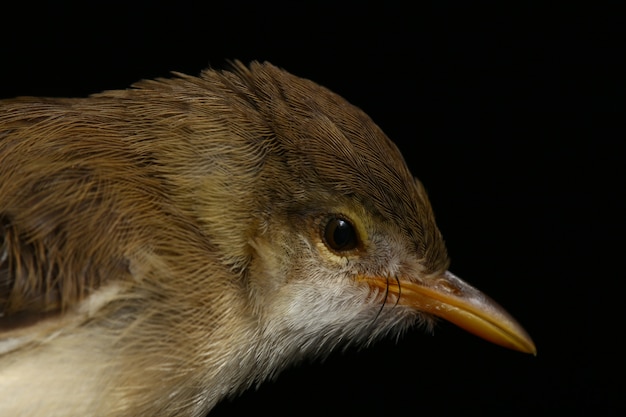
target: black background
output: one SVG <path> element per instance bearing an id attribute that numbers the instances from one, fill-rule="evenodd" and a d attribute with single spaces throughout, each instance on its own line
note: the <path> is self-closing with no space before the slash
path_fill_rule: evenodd
<path id="1" fill-rule="evenodd" d="M 187 2 L 69 3 L 56 1 L 47 5 L 25 4 L 0 12 L 0 96 L 83 96 L 106 89 L 125 88 L 138 79 L 167 76 L 171 70 L 195 74 L 208 65 L 223 69 L 228 59 L 266 60 L 330 88 L 365 110 L 401 148 L 414 174 L 426 184 L 452 259 L 452 271 L 498 300 L 526 327 L 538 346 L 537 358 L 493 346 L 442 322 L 431 336 L 417 329 L 397 341 L 383 341 L 365 350 L 334 353 L 327 361 L 306 363 L 285 372 L 277 379 L 216 407 L 210 416 L 293 415 L 425 416 L 434 415 L 622 415 L 626 409 L 624 374 L 624 193 L 625 15 L 607 2 L 588 5 L 529 3 L 421 2 L 389 3 L 290 2 L 281 7 L 264 2 L 203 2 L 195 5 Z"/>

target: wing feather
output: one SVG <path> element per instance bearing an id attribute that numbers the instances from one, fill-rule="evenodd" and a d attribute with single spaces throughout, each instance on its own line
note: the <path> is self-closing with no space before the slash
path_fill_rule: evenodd
<path id="1" fill-rule="evenodd" d="M 138 164 L 121 135 L 101 129 L 102 124 L 87 120 L 95 116 L 79 112 L 80 100 L 15 99 L 3 101 L 0 116 L 0 328 L 14 325 L 17 318 L 26 315 L 39 316 L 66 310 L 110 280 L 127 279 L 130 275 L 122 237 L 133 231 L 130 225 L 133 221 L 123 203 L 146 205 L 151 199 L 138 196 L 147 194 L 151 186 L 149 178 L 142 184 L 133 183 Z M 143 214 L 149 213 L 149 206 Z"/>

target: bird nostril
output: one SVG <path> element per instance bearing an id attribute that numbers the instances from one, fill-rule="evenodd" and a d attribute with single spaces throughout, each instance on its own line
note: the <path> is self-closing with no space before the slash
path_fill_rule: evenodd
<path id="1" fill-rule="evenodd" d="M 456 296 L 460 296 L 463 294 L 463 290 L 459 287 L 453 283 L 449 281 L 442 279 L 440 279 L 436 281 L 435 287 L 443 290 L 448 293 L 452 294 Z"/>

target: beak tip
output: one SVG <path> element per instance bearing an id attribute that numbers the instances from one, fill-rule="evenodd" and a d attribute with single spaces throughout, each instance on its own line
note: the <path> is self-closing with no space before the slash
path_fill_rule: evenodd
<path id="1" fill-rule="evenodd" d="M 528 343 L 527 350 L 523 353 L 528 353 L 534 356 L 535 357 L 537 357 L 537 347 L 536 347 L 534 342 L 529 337 L 528 339 Z"/>

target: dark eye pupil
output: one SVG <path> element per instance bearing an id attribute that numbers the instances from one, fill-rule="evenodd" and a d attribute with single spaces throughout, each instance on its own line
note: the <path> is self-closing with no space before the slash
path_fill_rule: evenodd
<path id="1" fill-rule="evenodd" d="M 350 222 L 341 218 L 333 218 L 328 223 L 325 230 L 325 239 L 329 247 L 334 250 L 343 251 L 353 249 L 357 246 L 357 237 L 354 228 Z"/>

